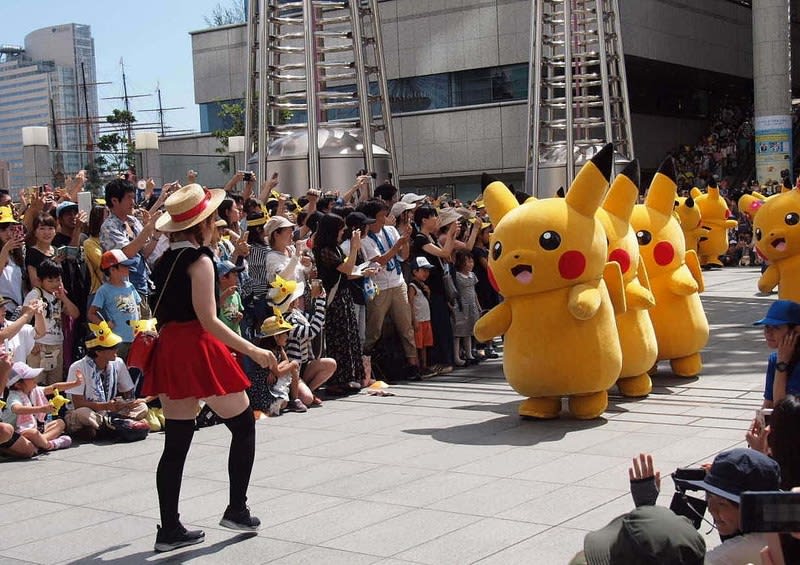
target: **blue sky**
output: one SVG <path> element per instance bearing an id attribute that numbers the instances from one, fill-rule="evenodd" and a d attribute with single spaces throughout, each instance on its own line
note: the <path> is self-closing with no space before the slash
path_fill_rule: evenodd
<path id="1" fill-rule="evenodd" d="M 58 24 L 77 23 L 90 25 L 95 44 L 98 83 L 108 81 L 115 83 L 98 87 L 99 98 L 123 95 L 119 59 L 124 58 L 129 94 L 154 94 L 150 97 L 131 100 L 133 110 L 157 108 L 156 85 L 160 83 L 163 106 L 185 108 L 164 114 L 166 123 L 180 129 L 199 130 L 199 113 L 194 101 L 190 31 L 207 28 L 204 17 L 210 16 L 217 3 L 227 7 L 232 0 L 137 0 L 133 2 L 103 2 L 96 0 L 0 0 L 2 15 L 0 19 L 0 43 L 23 45 L 25 35 L 33 30 Z M 100 112 L 106 114 L 115 107 L 121 107 L 121 101 L 100 101 Z M 141 121 L 157 121 L 157 113 L 142 113 L 136 116 Z"/>

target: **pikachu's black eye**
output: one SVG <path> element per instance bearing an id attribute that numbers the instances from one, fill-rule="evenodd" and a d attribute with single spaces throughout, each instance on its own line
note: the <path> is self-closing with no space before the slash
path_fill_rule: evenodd
<path id="1" fill-rule="evenodd" d="M 788 213 L 785 217 L 785 223 L 788 225 L 794 225 L 798 224 L 799 221 L 800 223 L 800 217 L 797 213 L 791 212 L 793 213 Z"/>
<path id="2" fill-rule="evenodd" d="M 542 248 L 546 250 L 553 250 L 559 247 L 561 243 L 561 237 L 557 232 L 548 230 L 541 235 L 539 239 L 539 243 Z"/>
<path id="3" fill-rule="evenodd" d="M 497 241 L 492 247 L 492 259 L 497 260 L 500 256 L 502 252 L 502 246 L 501 242 Z"/>
<path id="4" fill-rule="evenodd" d="M 652 240 L 652 235 L 649 231 L 643 230 L 639 230 L 636 234 L 637 239 L 640 246 L 648 245 Z"/>

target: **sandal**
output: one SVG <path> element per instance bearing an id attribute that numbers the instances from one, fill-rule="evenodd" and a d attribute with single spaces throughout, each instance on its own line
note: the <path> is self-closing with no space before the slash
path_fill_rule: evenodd
<path id="1" fill-rule="evenodd" d="M 309 407 L 318 407 L 323 405 L 323 403 L 321 399 L 315 395 Z"/>

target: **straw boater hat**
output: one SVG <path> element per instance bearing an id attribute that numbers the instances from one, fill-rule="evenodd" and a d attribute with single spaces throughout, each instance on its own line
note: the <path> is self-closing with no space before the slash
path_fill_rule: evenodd
<path id="1" fill-rule="evenodd" d="M 197 224 L 215 212 L 221 202 L 225 197 L 225 190 L 217 189 L 208 190 L 197 184 L 189 184 L 177 190 L 167 198 L 165 204 L 167 212 L 156 221 L 156 230 L 163 232 L 175 232 L 184 230 Z"/>

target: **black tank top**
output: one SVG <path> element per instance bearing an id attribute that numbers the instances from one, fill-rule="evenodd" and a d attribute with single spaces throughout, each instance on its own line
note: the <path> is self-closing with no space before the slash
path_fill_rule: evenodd
<path id="1" fill-rule="evenodd" d="M 214 298 L 217 310 L 219 309 L 219 285 L 213 253 L 208 247 L 195 248 L 191 247 L 181 247 L 177 249 L 169 249 L 157 262 L 151 276 L 156 290 L 151 298 L 151 307 L 155 308 L 158 302 L 158 311 L 153 311 L 153 317 L 157 318 L 160 327 L 171 321 L 184 322 L 198 319 L 193 306 L 192 299 L 191 279 L 188 273 L 188 268 L 203 255 L 209 256 L 214 266 Z M 162 289 L 164 294 L 159 304 Z M 174 263 L 174 271 L 169 275 Z"/>

